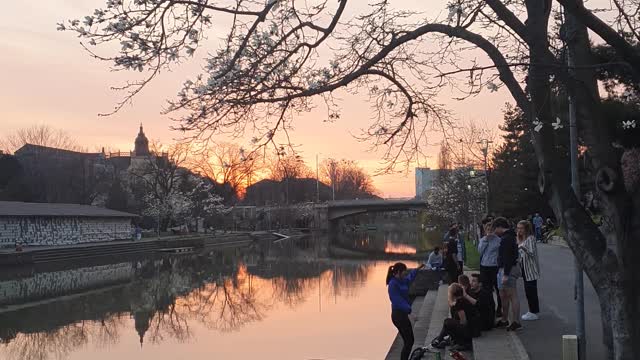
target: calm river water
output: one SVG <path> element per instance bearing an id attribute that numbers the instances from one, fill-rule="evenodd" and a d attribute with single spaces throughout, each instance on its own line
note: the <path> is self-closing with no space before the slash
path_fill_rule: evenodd
<path id="1" fill-rule="evenodd" d="M 0 275 L 0 360 L 115 360 L 280 359 L 380 359 L 384 357 L 396 333 L 390 319 L 390 308 L 384 282 L 387 269 L 392 260 L 354 260 L 338 257 L 330 248 L 337 246 L 368 254 L 422 250 L 425 246 L 416 234 L 357 234 L 343 235 L 331 244 L 325 236 L 255 244 L 245 247 L 209 251 L 205 254 L 127 259 L 43 268 L 21 269 Z"/>

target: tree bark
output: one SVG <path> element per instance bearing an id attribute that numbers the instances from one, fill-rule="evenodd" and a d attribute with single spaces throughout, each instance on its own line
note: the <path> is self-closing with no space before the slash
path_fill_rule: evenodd
<path id="1" fill-rule="evenodd" d="M 640 349 L 637 340 L 640 333 L 640 303 L 637 289 L 640 284 L 640 277 L 631 264 L 638 259 L 638 243 L 630 240 L 640 238 L 640 232 L 630 230 L 640 228 L 638 217 L 624 188 L 623 177 L 619 164 L 620 156 L 611 144 L 612 138 L 604 118 L 599 112 L 600 98 L 592 69 L 577 71 L 564 82 L 578 105 L 580 128 L 598 174 L 594 180 L 603 200 L 603 210 L 614 231 L 612 238 L 616 240 L 616 251 L 607 247 L 605 236 L 600 231 L 571 189 L 567 162 L 557 153 L 555 137 L 550 125 L 555 116 L 550 101 L 554 95 L 549 82 L 549 67 L 538 65 L 547 63 L 549 45 L 547 39 L 548 17 L 537 1 L 526 0 L 528 18 L 526 27 L 527 41 L 530 46 L 530 66 L 527 88 L 531 102 L 530 122 L 539 121 L 544 125 L 539 132 L 532 131 L 536 153 L 541 171 L 541 191 L 550 198 L 551 205 L 562 226 L 567 232 L 568 244 L 589 277 L 599 296 L 603 318 L 604 341 L 609 350 L 609 358 L 617 360 L 633 359 Z M 575 57 L 576 65 L 590 65 L 590 47 L 585 27 L 578 27 L 573 34 L 572 53 Z"/>

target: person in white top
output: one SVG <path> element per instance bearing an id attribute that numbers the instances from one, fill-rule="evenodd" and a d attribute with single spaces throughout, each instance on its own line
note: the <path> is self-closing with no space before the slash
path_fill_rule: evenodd
<path id="1" fill-rule="evenodd" d="M 427 261 L 426 266 L 428 269 L 433 270 L 441 270 L 443 266 L 443 258 L 439 247 L 435 247 L 433 251 L 430 254 Z"/>

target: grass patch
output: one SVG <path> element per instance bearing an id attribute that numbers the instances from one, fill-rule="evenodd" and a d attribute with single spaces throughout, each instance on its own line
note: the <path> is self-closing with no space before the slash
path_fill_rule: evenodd
<path id="1" fill-rule="evenodd" d="M 465 244 L 466 254 L 466 258 L 465 265 L 469 268 L 473 270 L 479 270 L 480 266 L 480 256 L 478 251 L 476 247 L 474 246 L 472 241 L 465 240 Z"/>

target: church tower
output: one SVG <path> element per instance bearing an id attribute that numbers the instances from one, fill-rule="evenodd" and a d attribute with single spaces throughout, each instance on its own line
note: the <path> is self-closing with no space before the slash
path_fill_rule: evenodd
<path id="1" fill-rule="evenodd" d="M 140 124 L 140 127 L 139 132 L 135 140 L 135 145 L 134 156 L 148 156 L 150 155 L 149 146 L 149 142 L 147 138 L 144 133 L 142 124 Z"/>

